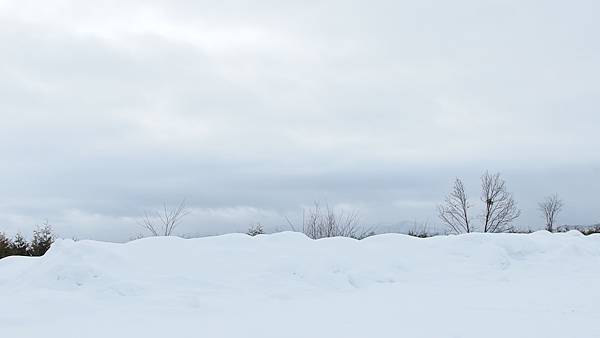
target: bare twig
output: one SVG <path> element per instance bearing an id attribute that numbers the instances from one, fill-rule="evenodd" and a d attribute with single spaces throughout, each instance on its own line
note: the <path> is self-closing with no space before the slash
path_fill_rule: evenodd
<path id="1" fill-rule="evenodd" d="M 149 232 L 153 236 L 171 236 L 184 217 L 190 213 L 186 206 L 186 200 L 184 199 L 176 208 L 169 208 L 165 202 L 161 211 L 146 211 L 143 218 L 137 223 L 142 227 Z"/>
<path id="2" fill-rule="evenodd" d="M 324 209 L 317 201 L 312 208 L 303 210 L 303 214 L 301 227 L 297 226 L 286 217 L 286 220 L 291 229 L 294 231 L 298 229 L 312 239 L 317 239 L 331 237 L 349 237 L 357 239 L 361 239 L 367 237 L 373 233 L 371 228 L 365 229 L 359 225 L 360 218 L 357 211 L 349 212 L 338 212 L 326 205 Z"/>

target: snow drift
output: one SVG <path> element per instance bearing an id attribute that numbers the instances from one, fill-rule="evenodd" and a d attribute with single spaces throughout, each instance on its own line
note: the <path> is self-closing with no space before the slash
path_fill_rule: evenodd
<path id="1" fill-rule="evenodd" d="M 474 234 L 421 239 L 395 234 L 378 235 L 361 241 L 345 238 L 310 240 L 301 234 L 288 232 L 254 237 L 238 234 L 189 240 L 172 237 L 148 238 L 124 244 L 83 241 L 60 240 L 41 258 L 10 257 L 0 260 L 0 331 L 4 337 L 43 337 L 48 338 L 81 337 L 320 337 L 324 338 L 381 337 L 546 337 L 600 337 L 600 291 L 600 235 L 583 236 L 577 232 L 558 234 L 539 232 L 528 235 L 508 234 Z"/>

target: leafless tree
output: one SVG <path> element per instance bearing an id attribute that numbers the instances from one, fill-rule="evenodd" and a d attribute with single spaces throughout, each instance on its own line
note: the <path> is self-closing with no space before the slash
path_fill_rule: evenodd
<path id="1" fill-rule="evenodd" d="M 438 206 L 438 215 L 441 220 L 448 228 L 450 232 L 457 233 L 469 233 L 473 231 L 469 211 L 471 205 L 468 200 L 462 180 L 457 178 L 454 183 L 453 189 L 442 204 Z"/>
<path id="2" fill-rule="evenodd" d="M 485 204 L 484 212 L 482 216 L 483 222 L 483 232 L 490 232 L 494 233 L 511 231 L 513 229 L 512 222 L 520 216 L 520 211 L 517 206 L 512 194 L 507 191 L 505 182 L 501 177 L 499 173 L 491 174 L 487 171 L 481 178 L 481 182 L 482 192 L 481 199 Z"/>
<path id="3" fill-rule="evenodd" d="M 553 232 L 555 228 L 556 223 L 558 214 L 560 213 L 563 207 L 563 201 L 559 198 L 557 194 L 556 194 L 546 197 L 544 201 L 539 203 L 539 209 L 542 213 L 545 219 L 546 223 L 546 230 Z"/>
<path id="4" fill-rule="evenodd" d="M 359 224 L 360 219 L 358 212 L 337 212 L 327 205 L 323 209 L 318 202 L 315 202 L 313 207 L 307 210 L 303 210 L 303 216 L 301 229 L 294 225 L 290 220 L 286 218 L 289 225 L 294 231 L 301 231 L 309 237 L 313 239 L 317 239 L 331 237 L 349 237 L 357 239 L 361 239 L 367 237 L 372 233 L 371 229 L 363 229 Z"/>
<path id="5" fill-rule="evenodd" d="M 190 213 L 186 206 L 186 200 L 184 199 L 176 208 L 168 207 L 165 202 L 161 211 L 149 211 L 145 212 L 144 218 L 137 223 L 148 231 L 153 236 L 171 236 L 178 225 L 181 223 L 182 219 Z"/>

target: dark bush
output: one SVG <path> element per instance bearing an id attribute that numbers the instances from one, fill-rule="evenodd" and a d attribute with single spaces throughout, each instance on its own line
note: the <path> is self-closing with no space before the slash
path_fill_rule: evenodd
<path id="1" fill-rule="evenodd" d="M 0 233 L 0 259 L 11 255 L 11 246 L 12 242 L 10 238 L 6 237 L 4 233 Z"/>
<path id="2" fill-rule="evenodd" d="M 25 238 L 19 233 L 17 233 L 11 244 L 11 255 L 20 256 L 29 256 L 29 244 Z"/>
<path id="3" fill-rule="evenodd" d="M 32 240 L 29 246 L 28 251 L 31 256 L 41 256 L 45 254 L 48 250 L 55 239 L 51 226 L 46 222 L 41 226 L 34 230 Z"/>
<path id="4" fill-rule="evenodd" d="M 41 256 L 45 254 L 55 240 L 55 236 L 49 223 L 45 223 L 34 230 L 31 242 L 28 242 L 22 234 L 17 233 L 13 240 L 9 238 L 4 234 L 0 232 L 0 259 L 9 256 Z"/>

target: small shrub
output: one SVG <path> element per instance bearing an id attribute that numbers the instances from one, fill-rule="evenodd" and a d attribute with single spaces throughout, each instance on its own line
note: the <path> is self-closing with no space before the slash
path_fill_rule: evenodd
<path id="1" fill-rule="evenodd" d="M 413 227 L 409 230 L 407 234 L 410 236 L 421 238 L 426 238 L 435 236 L 439 235 L 438 233 L 434 232 L 429 232 L 428 228 L 429 226 L 427 222 L 422 223 L 419 225 L 415 220 Z"/>
<path id="2" fill-rule="evenodd" d="M 259 223 L 258 223 L 253 226 L 252 226 L 248 229 L 247 234 L 250 236 L 254 236 L 262 234 L 264 234 L 264 230 L 263 226 Z"/>
<path id="3" fill-rule="evenodd" d="M 434 236 L 434 234 L 431 234 L 426 231 L 427 230 L 422 229 L 422 230 L 411 229 L 408 231 L 408 235 L 414 237 L 422 238 L 426 238 Z"/>
<path id="4" fill-rule="evenodd" d="M 375 231 L 374 231 L 370 230 L 372 231 L 367 231 L 361 232 L 356 235 L 353 237 L 352 238 L 359 240 L 360 240 L 364 239 L 368 237 L 374 236 L 376 235 Z"/>

